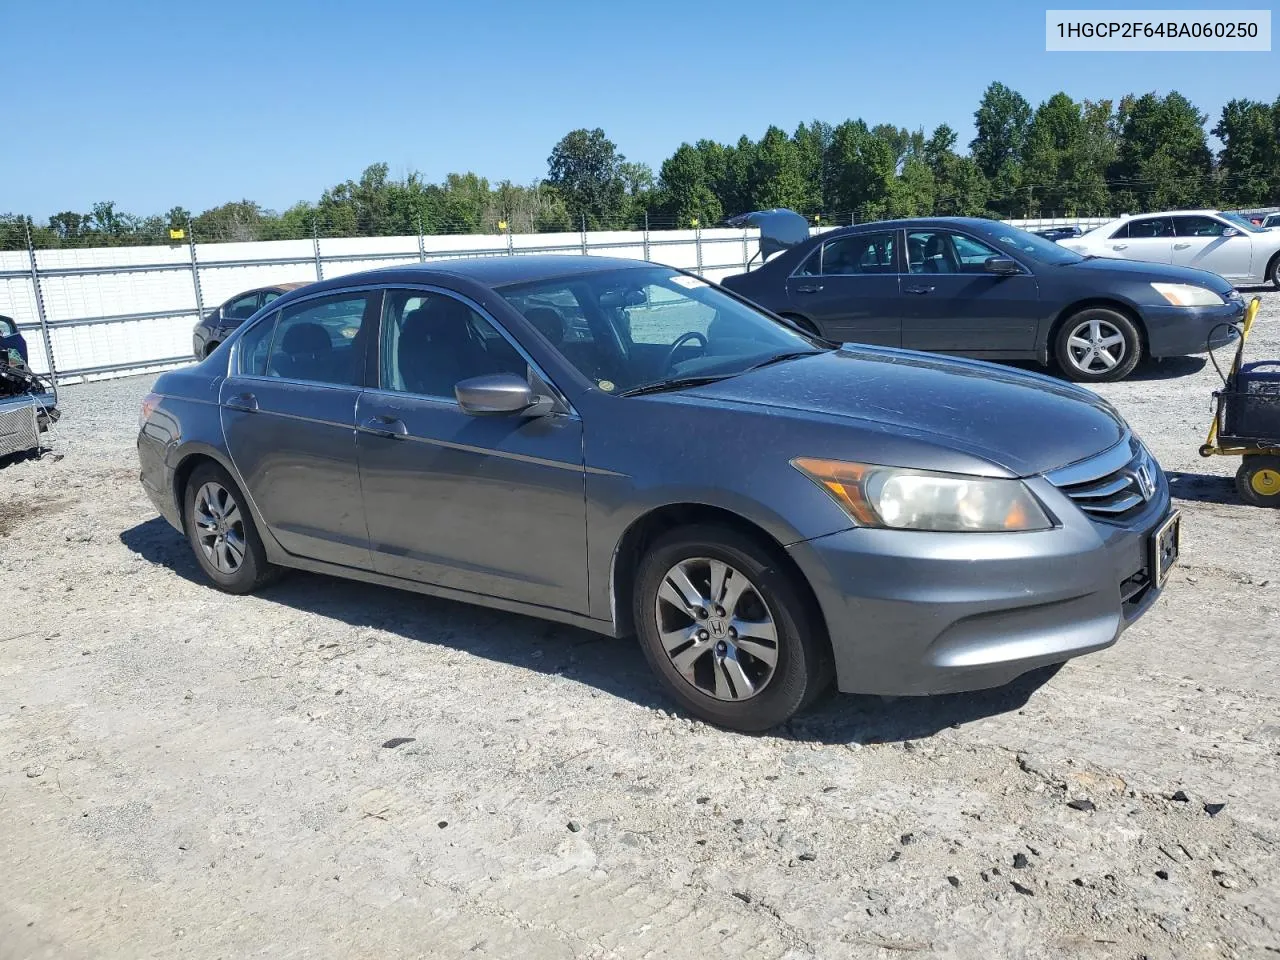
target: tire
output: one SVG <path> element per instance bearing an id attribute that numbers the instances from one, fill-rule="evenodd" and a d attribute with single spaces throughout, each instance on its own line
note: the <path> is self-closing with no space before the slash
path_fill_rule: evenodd
<path id="1" fill-rule="evenodd" d="M 1277 290 L 1280 290 L 1280 252 L 1274 256 L 1270 263 L 1268 268 L 1270 281 Z"/>
<path id="2" fill-rule="evenodd" d="M 204 358 L 206 358 L 212 354 L 220 345 L 218 341 L 213 341 L 206 346 L 204 353 Z"/>
<path id="3" fill-rule="evenodd" d="M 218 589 L 234 594 L 249 594 L 277 578 L 282 571 L 266 560 L 265 549 L 243 495 L 226 470 L 210 461 L 196 467 L 188 479 L 184 495 L 184 523 L 193 552 L 200 567 Z"/>
<path id="4" fill-rule="evenodd" d="M 699 525 L 672 530 L 654 541 L 638 567 L 633 613 L 641 648 L 669 696 L 690 714 L 715 725 L 744 732 L 762 732 L 785 722 L 827 690 L 833 675 L 829 641 L 815 605 L 771 553 L 749 537 L 725 526 Z M 723 564 L 718 599 L 732 606 L 718 610 L 711 599 L 713 564 Z M 691 586 L 697 593 L 705 617 L 682 600 Z M 678 571 L 684 571 L 684 591 L 670 577 Z M 746 624 L 754 635 L 736 634 Z M 769 644 L 770 622 L 775 643 Z M 739 575 L 745 580 L 735 591 Z"/>
<path id="5" fill-rule="evenodd" d="M 1054 352 L 1059 369 L 1072 381 L 1083 383 L 1097 383 L 1121 380 L 1134 370 L 1142 356 L 1142 338 L 1133 321 L 1121 312 L 1105 307 L 1089 307 L 1074 313 L 1062 323 L 1055 337 Z"/>
<path id="6" fill-rule="evenodd" d="M 1238 494 L 1244 502 L 1253 506 L 1276 508 L 1280 507 L 1280 456 L 1261 454 L 1245 455 L 1241 465 L 1237 472 L 1235 481 Z"/>

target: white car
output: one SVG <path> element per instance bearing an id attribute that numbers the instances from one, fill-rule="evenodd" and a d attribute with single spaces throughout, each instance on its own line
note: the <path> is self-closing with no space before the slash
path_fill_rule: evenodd
<path id="1" fill-rule="evenodd" d="M 1268 229 L 1280 228 L 1280 213 L 1274 213 L 1266 215 L 1263 220 L 1261 226 Z"/>
<path id="2" fill-rule="evenodd" d="M 1167 212 L 1124 216 L 1094 229 L 1079 237 L 1060 241 L 1061 245 L 1085 255 L 1166 263 L 1202 269 L 1216 273 L 1239 286 L 1259 285 L 1270 281 L 1280 290 L 1280 231 L 1264 229 L 1235 214 L 1209 210 Z"/>

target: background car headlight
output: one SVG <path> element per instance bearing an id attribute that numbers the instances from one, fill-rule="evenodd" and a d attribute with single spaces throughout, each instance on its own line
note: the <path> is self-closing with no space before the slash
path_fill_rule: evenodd
<path id="1" fill-rule="evenodd" d="M 1154 282 L 1150 285 L 1169 303 L 1176 306 L 1192 307 L 1199 306 L 1220 306 L 1227 301 L 1222 296 L 1207 288 L 1189 284 L 1181 284 Z"/>
<path id="2" fill-rule="evenodd" d="M 1051 521 L 1025 484 L 1021 480 L 982 478 L 813 458 L 796 458 L 790 463 L 821 486 L 859 525 L 930 531 L 1001 532 L 1042 530 L 1052 528 Z"/>

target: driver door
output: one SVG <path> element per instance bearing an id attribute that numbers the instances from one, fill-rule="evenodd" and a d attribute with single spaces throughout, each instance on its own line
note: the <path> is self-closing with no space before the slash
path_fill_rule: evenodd
<path id="1" fill-rule="evenodd" d="M 468 415 L 459 408 L 452 388 L 460 380 L 486 374 L 536 375 L 530 361 L 480 307 L 443 289 L 387 290 L 381 325 L 377 388 L 361 393 L 355 415 L 360 478 L 374 567 L 380 573 L 414 581 L 586 614 L 587 610 L 585 479 L 581 421 L 569 410 L 538 417 Z"/>

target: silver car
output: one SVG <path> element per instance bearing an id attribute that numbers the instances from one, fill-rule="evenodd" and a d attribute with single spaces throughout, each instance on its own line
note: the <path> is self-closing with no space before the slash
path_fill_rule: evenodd
<path id="1" fill-rule="evenodd" d="M 1262 227 L 1237 214 L 1211 210 L 1154 213 L 1121 217 L 1075 238 L 1059 241 L 1063 246 L 1085 255 L 1166 263 L 1202 269 L 1218 274 L 1238 286 L 1255 286 L 1270 282 L 1280 289 L 1280 232 Z"/>
<path id="2" fill-rule="evenodd" d="M 1095 394 L 1051 378 L 984 363 L 886 348 L 833 346 L 695 276 L 653 264 L 596 257 L 520 256 L 457 261 L 344 276 L 291 291 L 247 320 L 200 364 L 161 375 L 144 404 L 138 445 L 142 484 L 159 512 L 186 538 L 208 580 L 233 594 L 263 588 L 284 568 L 299 568 L 495 607 L 619 636 L 635 635 L 669 695 L 689 713 L 727 727 L 759 731 L 784 721 L 828 688 L 878 694 L 926 694 L 997 686 L 1037 667 L 1107 647 L 1157 599 L 1178 548 L 1178 520 L 1162 470 L 1113 408 Z"/>

